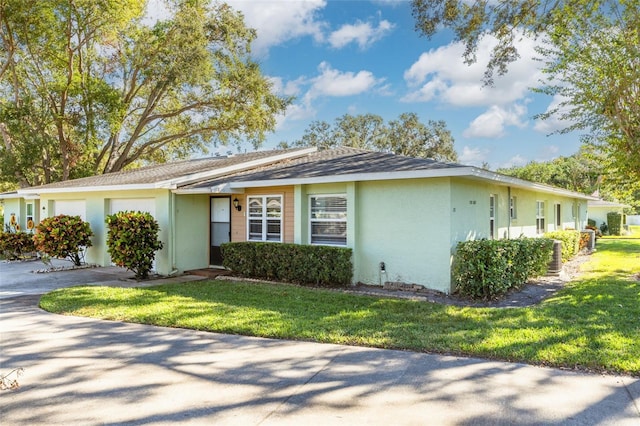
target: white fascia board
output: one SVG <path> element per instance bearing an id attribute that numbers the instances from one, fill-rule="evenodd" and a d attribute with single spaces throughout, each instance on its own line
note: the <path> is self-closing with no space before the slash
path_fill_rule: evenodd
<path id="1" fill-rule="evenodd" d="M 234 193 L 236 194 L 240 193 L 244 193 L 244 189 L 232 189 L 228 183 L 224 183 L 216 186 L 199 188 L 179 189 L 172 190 L 173 193 L 178 195 L 183 194 L 228 194 Z"/>
<path id="2" fill-rule="evenodd" d="M 210 179 L 218 176 L 222 176 L 247 170 L 257 167 L 288 159 L 300 157 L 317 151 L 317 147 L 311 147 L 281 154 L 265 157 L 251 161 L 241 163 L 231 166 L 197 173 L 177 178 L 156 183 L 158 188 L 166 188 L 173 189 L 180 185 L 185 185 L 202 180 Z"/>
<path id="3" fill-rule="evenodd" d="M 258 181 L 234 182 L 229 183 L 230 188 L 236 190 L 243 188 L 251 188 L 283 185 L 337 183 L 357 181 L 367 181 L 447 177 L 465 177 L 494 182 L 499 185 L 516 187 L 538 192 L 542 192 L 588 200 L 597 198 L 571 191 L 507 176 L 469 166 L 470 167 L 456 167 L 439 169 L 373 173 L 365 173 L 304 178 L 279 179 Z"/>
<path id="4" fill-rule="evenodd" d="M 11 192 L 9 193 L 4 193 L 0 194 L 0 199 L 15 199 L 24 198 L 24 196 L 19 194 L 16 192 Z"/>
<path id="5" fill-rule="evenodd" d="M 93 192 L 116 191 L 143 190 L 148 190 L 159 189 L 153 184 L 134 184 L 132 185 L 111 185 L 99 186 L 77 187 L 42 188 L 34 187 L 36 188 L 31 188 L 19 189 L 18 192 L 21 196 L 62 193 L 72 193 Z"/>

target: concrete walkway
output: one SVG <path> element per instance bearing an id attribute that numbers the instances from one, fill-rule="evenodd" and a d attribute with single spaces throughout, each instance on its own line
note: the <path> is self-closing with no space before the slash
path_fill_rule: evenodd
<path id="1" fill-rule="evenodd" d="M 0 391 L 0 425 L 165 425 L 174 424 L 258 425 L 487 425 L 513 424 L 532 425 L 640 425 L 640 380 L 629 377 L 591 375 L 510 363 L 494 362 L 477 359 L 304 342 L 282 341 L 69 317 L 46 313 L 37 307 L 39 296 L 28 294 L 0 299 L 0 373 L 5 374 L 17 367 L 24 368 L 19 389 Z"/>

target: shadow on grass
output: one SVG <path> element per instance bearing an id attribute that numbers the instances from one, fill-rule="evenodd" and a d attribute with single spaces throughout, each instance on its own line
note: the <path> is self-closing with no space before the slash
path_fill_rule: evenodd
<path id="1" fill-rule="evenodd" d="M 217 332 L 274 338 L 280 338 L 441 353 L 452 353 L 536 364 L 640 375 L 640 283 L 620 280 L 615 276 L 602 275 L 595 278 L 582 280 L 535 308 L 500 309 L 492 308 L 464 308 L 414 301 L 381 298 L 281 285 L 218 281 L 210 281 L 136 289 L 75 288 L 52 293 L 43 298 L 42 305 L 45 309 L 101 318 Z"/>

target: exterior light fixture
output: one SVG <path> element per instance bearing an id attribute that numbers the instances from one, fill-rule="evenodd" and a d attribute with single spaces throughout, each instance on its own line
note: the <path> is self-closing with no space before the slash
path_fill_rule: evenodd
<path id="1" fill-rule="evenodd" d="M 235 199 L 234 197 L 233 204 L 234 207 L 237 211 L 241 211 L 242 210 L 242 206 L 239 203 L 239 201 L 237 197 Z"/>

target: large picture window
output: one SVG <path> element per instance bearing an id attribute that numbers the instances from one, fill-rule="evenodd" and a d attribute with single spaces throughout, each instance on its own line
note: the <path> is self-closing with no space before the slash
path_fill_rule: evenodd
<path id="1" fill-rule="evenodd" d="M 248 210 L 248 240 L 253 241 L 269 241 L 282 242 L 282 196 L 247 196 Z"/>
<path id="2" fill-rule="evenodd" d="M 311 244 L 328 245 L 347 245 L 347 201 L 345 195 L 317 195 L 310 197 L 310 238 Z"/>

